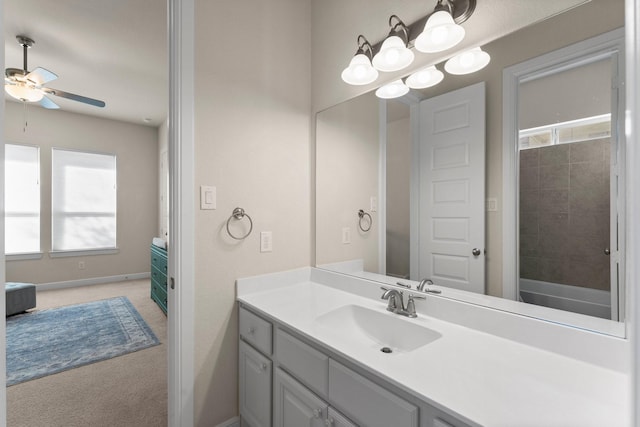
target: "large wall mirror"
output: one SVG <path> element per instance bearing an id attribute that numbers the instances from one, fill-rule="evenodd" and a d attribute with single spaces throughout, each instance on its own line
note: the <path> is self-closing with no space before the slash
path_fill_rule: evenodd
<path id="1" fill-rule="evenodd" d="M 448 76 L 436 87 L 411 92 L 401 99 L 382 101 L 370 92 L 317 113 L 316 129 L 316 266 L 388 283 L 432 278 L 436 285 L 445 289 L 441 295 L 618 336 L 624 336 L 623 292 L 618 281 L 620 264 L 611 263 L 612 250 L 618 260 L 621 236 L 613 231 L 622 201 L 613 197 L 611 179 L 611 155 L 619 162 L 618 140 L 618 105 L 609 83 L 618 79 L 623 50 L 557 71 L 554 77 L 519 80 L 515 105 L 503 106 L 503 70 L 624 27 L 624 1 L 594 0 L 495 40 L 482 47 L 492 58 L 488 68 L 467 76 Z M 443 103 L 446 95 L 482 85 L 484 134 L 481 172 L 470 179 L 481 186 L 469 193 L 482 201 L 481 220 L 466 223 L 448 217 L 442 232 L 430 230 L 452 240 L 477 233 L 477 240 L 469 243 L 465 274 L 456 273 L 455 259 L 449 256 L 435 275 L 433 265 L 425 268 L 419 221 L 427 214 L 415 185 L 423 179 L 419 146 L 425 123 L 424 102 Z M 514 167 L 504 167 L 504 108 L 513 108 L 512 123 Z M 533 188 L 531 176 L 536 173 L 536 182 L 558 183 L 560 168 L 574 181 L 574 188 Z M 540 94 L 560 93 L 556 88 L 568 86 L 562 80 L 587 83 L 572 88 L 585 95 L 582 100 L 571 94 L 554 98 Z M 592 205 L 569 226 L 570 210 L 588 202 Z M 577 305 L 568 303 L 577 287 L 592 299 Z M 533 160 L 542 158 L 559 160 L 564 153 L 567 161 L 554 169 Z M 457 201 L 455 187 L 428 196 Z M 565 285 L 556 296 L 543 293 L 554 284 Z M 503 183 L 512 180 L 513 195 L 504 195 Z M 481 264 L 480 277 L 472 277 L 473 263 Z M 588 100 L 593 108 L 578 112 L 576 106 L 585 107 Z M 586 253 L 587 246 L 597 248 L 598 254 Z M 514 257 L 505 253 L 513 245 Z M 581 169 L 594 166 L 598 173 Z M 550 175 L 540 178 L 544 168 Z M 466 287 L 465 278 L 475 286 Z M 572 167 L 571 160 L 583 163 Z M 530 288 L 538 283 L 543 290 Z"/>

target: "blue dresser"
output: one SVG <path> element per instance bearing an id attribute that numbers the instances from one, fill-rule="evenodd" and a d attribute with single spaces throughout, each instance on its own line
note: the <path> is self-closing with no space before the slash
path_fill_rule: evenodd
<path id="1" fill-rule="evenodd" d="M 151 244 L 151 299 L 153 299 L 163 311 L 166 316 L 167 310 L 167 254 L 166 250 Z"/>

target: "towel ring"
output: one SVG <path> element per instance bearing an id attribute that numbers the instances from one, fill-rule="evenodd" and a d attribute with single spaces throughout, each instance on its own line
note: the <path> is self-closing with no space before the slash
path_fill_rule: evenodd
<path id="1" fill-rule="evenodd" d="M 361 209 L 358 212 L 359 222 L 358 220 L 358 225 L 360 229 L 364 232 L 368 232 L 371 228 L 372 224 L 372 218 L 370 214 Z M 368 227 L 363 227 L 363 219 L 365 216 L 368 217 Z"/>
<path id="2" fill-rule="evenodd" d="M 233 239 L 238 240 L 243 240 L 251 234 L 253 227 L 253 223 L 251 217 L 245 213 L 244 209 L 240 208 L 241 207 L 236 207 L 233 211 L 231 216 L 228 219 L 226 223 L 226 228 L 228 233 Z M 232 219 L 241 220 L 246 217 L 249 221 L 250 227 L 248 232 L 243 235 L 239 237 L 232 233 L 229 226 Z"/>

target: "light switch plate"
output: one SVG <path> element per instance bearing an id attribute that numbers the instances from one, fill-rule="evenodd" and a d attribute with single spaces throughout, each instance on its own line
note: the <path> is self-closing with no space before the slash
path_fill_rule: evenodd
<path id="1" fill-rule="evenodd" d="M 212 210 L 216 209 L 217 200 L 216 199 L 216 187 L 210 186 L 200 185 L 200 195 L 201 207 L 200 205 L 201 210 Z"/>
<path id="2" fill-rule="evenodd" d="M 270 231 L 265 231 L 260 233 L 260 252 L 272 252 L 273 248 L 272 243 L 272 232 Z"/>

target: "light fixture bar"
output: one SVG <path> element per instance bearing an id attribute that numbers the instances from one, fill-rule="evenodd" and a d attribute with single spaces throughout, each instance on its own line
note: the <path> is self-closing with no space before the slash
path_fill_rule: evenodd
<path id="1" fill-rule="evenodd" d="M 462 24 L 472 15 L 475 9 L 477 0 L 442 0 L 450 6 L 452 16 L 456 24 Z M 412 47 L 415 39 L 423 30 L 428 19 L 436 10 L 410 24 L 406 25 L 408 31 L 409 47 Z M 386 37 L 382 40 L 372 45 L 372 47 L 374 54 L 378 53 Z"/>

